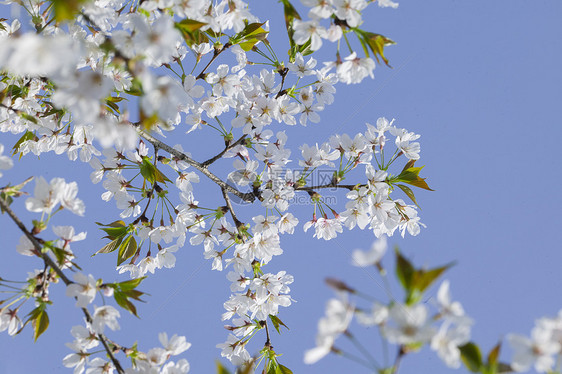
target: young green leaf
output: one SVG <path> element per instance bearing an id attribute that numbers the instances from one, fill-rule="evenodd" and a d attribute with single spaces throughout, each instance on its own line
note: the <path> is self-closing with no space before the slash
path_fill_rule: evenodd
<path id="1" fill-rule="evenodd" d="M 59 22 L 74 19 L 79 12 L 82 5 L 86 3 L 89 0 L 51 0 L 53 7 L 56 21 Z"/>
<path id="2" fill-rule="evenodd" d="M 478 346 L 472 342 L 469 342 L 464 345 L 459 347 L 461 354 L 461 358 L 466 367 L 472 372 L 479 372 L 482 366 L 482 359 L 480 350 Z"/>
<path id="3" fill-rule="evenodd" d="M 281 364 L 280 363 L 277 370 L 277 374 L 293 374 L 293 373 L 290 369 L 285 366 Z"/>
<path id="4" fill-rule="evenodd" d="M 413 192 L 410 188 L 405 185 L 401 184 L 396 184 L 396 186 L 400 188 L 410 199 L 420 210 L 421 208 L 418 204 L 415 198 L 415 196 Z"/>
<path id="5" fill-rule="evenodd" d="M 421 269 L 416 271 L 413 277 L 412 286 L 420 292 L 424 292 L 442 273 L 454 265 L 454 262 L 440 267 L 428 270 Z"/>
<path id="6" fill-rule="evenodd" d="M 49 318 L 47 313 L 45 310 L 46 306 L 47 305 L 43 303 L 38 306 L 34 309 L 28 314 L 29 318 L 28 321 L 30 320 L 32 323 L 34 331 L 34 340 L 36 341 L 40 335 L 46 331 L 49 325 Z"/>
<path id="7" fill-rule="evenodd" d="M 369 48 L 372 52 L 378 63 L 379 61 L 379 55 L 386 65 L 390 67 L 388 60 L 384 55 L 384 47 L 390 45 L 396 44 L 394 41 L 382 35 L 364 31 L 357 31 L 360 38 L 367 44 Z"/>
<path id="8" fill-rule="evenodd" d="M 133 256 L 136 252 L 138 248 L 137 243 L 133 235 L 129 235 L 123 242 L 120 246 L 119 249 L 117 262 L 117 266 L 121 265 L 125 261 Z"/>
<path id="9" fill-rule="evenodd" d="M 281 333 L 280 330 L 280 325 L 281 325 L 288 329 L 289 331 L 289 329 L 277 316 L 273 315 L 269 315 L 269 317 L 272 322 L 274 326 L 274 327 L 279 334 Z"/>
<path id="10" fill-rule="evenodd" d="M 415 270 L 413 266 L 405 257 L 401 255 L 401 254 L 396 246 L 395 250 L 396 258 L 396 267 L 395 271 L 398 278 L 404 289 L 408 292 L 410 292 L 412 287 L 412 281 L 414 274 Z"/>
<path id="11" fill-rule="evenodd" d="M 230 372 L 223 366 L 221 362 L 217 360 L 216 362 L 217 370 L 217 374 L 230 374 Z"/>
<path id="12" fill-rule="evenodd" d="M 136 308 L 133 303 L 129 301 L 127 296 L 125 294 L 118 290 L 114 290 L 114 298 L 117 304 L 137 317 L 138 317 L 137 313 Z"/>
<path id="13" fill-rule="evenodd" d="M 123 237 L 120 237 L 114 240 L 113 240 L 105 245 L 98 251 L 91 256 L 93 256 L 97 255 L 99 253 L 110 253 L 117 249 L 123 240 Z"/>

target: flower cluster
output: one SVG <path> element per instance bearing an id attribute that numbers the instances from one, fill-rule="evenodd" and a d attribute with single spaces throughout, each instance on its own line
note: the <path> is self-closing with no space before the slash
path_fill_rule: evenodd
<path id="1" fill-rule="evenodd" d="M 392 41 L 360 29 L 367 0 L 313 2 L 303 1 L 310 9 L 311 21 L 302 21 L 288 0 L 284 2 L 291 49 L 287 61 L 280 60 L 268 39 L 269 23 L 260 21 L 243 0 L 148 1 L 94 1 L 53 5 L 37 0 L 24 5 L 35 32 L 25 32 L 19 21 L 0 20 L 0 131 L 20 136 L 13 149 L 20 156 L 50 152 L 92 165 L 91 181 L 103 185 L 102 201 L 114 201 L 120 218 L 100 227 L 111 240 L 96 253 L 117 253 L 118 272 L 130 272 L 131 281 L 105 284 L 91 275 L 75 274 L 74 281 L 63 277 L 67 293 L 86 314 L 86 328 L 74 329 L 73 353 L 64 359 L 65 366 L 74 367 L 76 373 L 121 371 L 115 361 L 90 357 L 89 349 L 103 341 L 104 328 L 117 329 L 119 312 L 108 304 L 98 308 L 89 319 L 87 309 L 100 291 L 136 315 L 132 300 L 143 294 L 134 289 L 148 273 L 175 266 L 175 253 L 186 243 L 203 246 L 203 255 L 215 270 L 231 269 L 227 275 L 232 293 L 225 305 L 223 320 L 233 319 L 228 342 L 219 345 L 223 355 L 238 365 L 252 360 L 246 345 L 258 330 L 267 329 L 268 318 L 276 327 L 283 322 L 277 317 L 280 306 L 290 306 L 289 286 L 294 278 L 284 271 L 264 272 L 263 268 L 282 252 L 280 235 L 294 233 L 300 221 L 289 209 L 297 194 L 308 196 L 313 204 L 312 219 L 304 224 L 304 231 L 314 227 L 314 237 L 330 240 L 347 228 L 369 228 L 377 236 L 393 234 L 397 230 L 417 236 L 421 225 L 415 206 L 390 196 L 398 185 L 415 204 L 412 191 L 402 183 L 425 186 L 414 163 L 419 157 L 418 135 L 398 128 L 384 118 L 355 136 L 336 135 L 323 145 L 302 145 L 298 171 L 291 163 L 288 133 L 292 126 L 321 122 L 320 113 L 333 102 L 337 83 L 357 83 L 372 75 L 375 64 L 367 50 L 386 61 L 381 49 Z M 29 235 L 23 235 L 17 248 L 19 254 L 40 256 L 51 271 L 76 268 L 70 244 L 87 236 L 70 226 L 53 226 L 57 240 L 47 241 L 33 236 L 45 231 L 53 215 L 64 208 L 80 216 L 86 212 L 83 202 L 77 198 L 78 185 L 57 177 L 48 182 L 41 177 L 36 179 L 35 193 L 24 202 L 29 211 L 42 214 Z M 206 161 L 198 161 L 179 144 L 171 147 L 154 137 L 196 132 L 214 133 L 224 140 L 225 148 Z M 137 363 L 129 372 L 188 372 L 188 362 L 163 363 L 179 349 L 159 348 L 146 353 L 127 352 Z M 342 63 L 338 43 L 337 61 L 322 64 L 308 55 L 319 48 L 324 38 L 336 42 L 349 33 L 355 33 L 368 56 L 360 59 L 352 49 Z M 225 202 L 217 207 L 216 201 L 199 202 L 195 185 L 205 178 L 219 185 Z M 318 189 L 346 189 L 348 201 L 345 208 L 333 206 L 321 198 Z M 256 202 L 262 210 L 243 223 L 233 206 L 233 196 L 247 203 Z M 19 327 L 16 310 L 2 308 L 2 327 L 13 333 Z M 331 168 L 334 177 L 327 183 L 316 184 L 312 175 L 322 167 Z M 42 333 L 46 299 L 33 316 L 36 337 Z M 232 168 L 222 176 L 214 174 L 209 166 L 233 158 Z M 394 180 L 387 170 L 400 156 L 407 166 Z M 384 161 L 387 133 L 395 137 L 396 152 Z M 280 366 L 270 345 L 262 353 L 269 365 Z M 0 144 L 0 170 L 13 166 Z M 360 180 L 351 186 L 340 183 L 351 176 Z M 38 281 L 46 298 L 47 277 Z M 329 30 L 320 25 L 320 21 L 330 19 Z M 379 6 L 397 6 L 390 1 L 380 1 Z M 235 63 L 228 63 L 227 49 Z M 57 258 L 51 265 L 48 254 Z"/>
<path id="2" fill-rule="evenodd" d="M 401 355 L 418 349 L 427 343 L 438 355 L 449 368 L 459 368 L 461 363 L 461 353 L 460 348 L 469 342 L 472 321 L 465 313 L 461 303 L 451 300 L 448 280 L 443 281 L 437 292 L 434 315 L 430 315 L 430 308 L 419 300 L 420 296 L 409 292 L 410 288 L 422 292 L 435 278 L 427 278 L 422 286 L 410 285 L 406 288 L 408 295 L 405 303 L 398 301 L 391 296 L 391 300 L 387 303 L 376 301 L 366 308 L 360 307 L 349 301 L 348 295 L 356 295 L 371 301 L 371 298 L 337 280 L 329 280 L 328 284 L 335 288 L 339 294 L 339 298 L 330 300 L 326 307 L 326 316 L 319 320 L 316 347 L 306 352 L 304 359 L 305 363 L 313 364 L 331 352 L 341 352 L 334 345 L 336 340 L 341 334 L 350 339 L 355 339 L 349 330 L 352 319 L 356 318 L 358 323 L 366 327 L 378 327 L 385 344 L 394 344 L 400 347 Z M 386 250 L 386 241 L 384 237 L 373 244 L 371 251 L 367 252 L 356 250 L 353 255 L 355 264 L 362 267 L 375 266 L 383 277 L 386 273 L 380 262 Z M 375 370 L 384 370 L 375 363 Z M 445 268 L 438 268 L 438 273 L 442 272 Z"/>
<path id="3" fill-rule="evenodd" d="M 562 309 L 555 318 L 544 317 L 537 320 L 534 327 L 531 332 L 531 337 L 515 334 L 511 334 L 507 336 L 507 340 L 513 349 L 514 353 L 511 363 L 511 365 L 515 371 L 527 371 L 533 367 L 538 372 L 543 373 L 552 372 L 555 362 L 560 362 L 562 355 Z"/>

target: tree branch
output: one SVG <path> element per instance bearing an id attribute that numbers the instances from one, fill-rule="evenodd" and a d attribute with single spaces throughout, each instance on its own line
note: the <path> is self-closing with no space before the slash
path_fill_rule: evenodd
<path id="1" fill-rule="evenodd" d="M 297 187 L 293 188 L 296 190 L 307 191 L 312 191 L 316 189 L 329 188 L 342 188 L 347 189 L 351 191 L 357 187 L 362 187 L 367 185 L 356 184 L 358 185 L 345 185 L 329 183 L 329 184 L 324 185 L 312 186 L 307 186 Z"/>
<path id="2" fill-rule="evenodd" d="M 225 147 L 225 149 L 218 154 L 211 158 L 201 163 L 202 166 L 206 167 L 215 162 L 219 159 L 229 150 L 242 143 L 245 139 L 247 135 L 242 135 L 238 140 L 231 144 Z"/>
<path id="3" fill-rule="evenodd" d="M 37 252 L 44 261 L 45 265 L 53 269 L 59 276 L 66 286 L 74 283 L 63 273 L 61 268 L 49 257 L 47 253 L 43 253 L 42 250 L 43 246 L 39 242 L 37 238 L 29 231 L 3 198 L 0 197 L 0 207 L 9 215 L 12 220 L 32 243 Z M 109 347 L 103 334 L 97 334 L 98 337 L 119 374 L 123 374 L 125 373 L 119 361 L 115 357 Z M 85 316 L 87 321 L 91 323 L 93 320 L 92 316 L 86 308 L 81 308 Z"/>
<path id="4" fill-rule="evenodd" d="M 227 42 L 221 49 L 214 49 L 213 57 L 211 59 L 203 69 L 196 77 L 197 80 L 205 78 L 205 72 L 215 59 L 224 51 L 231 46 L 231 44 Z"/>
<path id="5" fill-rule="evenodd" d="M 253 193 L 245 193 L 238 190 L 222 180 L 210 171 L 208 170 L 207 166 L 200 163 L 194 160 L 182 152 L 175 149 L 155 138 L 151 135 L 141 129 L 137 129 L 140 136 L 149 142 L 154 146 L 163 150 L 186 162 L 198 170 L 226 191 L 232 193 L 247 202 L 253 202 L 256 197 Z"/>
<path id="6" fill-rule="evenodd" d="M 237 217 L 232 206 L 232 204 L 227 192 L 224 188 L 221 188 L 222 193 L 228 209 L 230 212 L 237 229 L 240 233 L 239 227 L 243 225 L 243 224 Z"/>

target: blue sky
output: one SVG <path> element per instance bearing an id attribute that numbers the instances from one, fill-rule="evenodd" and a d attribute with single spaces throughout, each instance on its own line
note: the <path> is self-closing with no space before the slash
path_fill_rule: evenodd
<path id="1" fill-rule="evenodd" d="M 370 8 L 365 17 L 368 30 L 386 35 L 398 43 L 386 51 L 393 69 L 378 65 L 375 71 L 375 80 L 365 80 L 361 85 L 337 86 L 336 103 L 323 110 L 321 123 L 302 128 L 286 128 L 295 160 L 299 144 L 327 141 L 333 133 L 357 134 L 379 117 L 396 118 L 396 125 L 421 134 L 421 164 L 434 192 L 416 191 L 423 221 L 427 226 L 418 237 L 392 237 L 388 243 L 399 246 L 416 264 L 430 267 L 454 261 L 458 262 L 442 279 L 450 279 L 453 299 L 461 301 L 467 313 L 476 321 L 471 336 L 486 352 L 509 332 L 528 334 L 536 318 L 555 315 L 562 306 L 560 297 L 562 253 L 558 235 L 562 227 L 559 154 L 562 111 L 561 1 L 402 1 L 398 10 Z M 210 263 L 203 259 L 201 247 L 186 246 L 178 254 L 176 269 L 160 271 L 143 283 L 141 289 L 151 294 L 139 308 L 140 319 L 123 316 L 121 330 L 111 336 L 127 345 L 138 339 L 143 350 L 158 345 L 157 334 L 162 331 L 184 335 L 194 346 L 184 354 L 195 373 L 211 373 L 220 351 L 214 347 L 228 336 L 220 320 L 222 304 L 229 294 L 225 273 L 210 272 Z M 322 283 L 326 276 L 335 276 L 375 296 L 385 296 L 372 274 L 351 265 L 351 250 L 370 247 L 373 237 L 371 232 L 347 231 L 331 241 L 318 241 L 299 227 L 294 236 L 282 236 L 284 255 L 274 259 L 267 271 L 285 270 L 295 276 L 291 296 L 298 302 L 278 315 L 291 329 L 272 339 L 276 350 L 285 354 L 279 361 L 297 373 L 369 372 L 347 360 L 331 355 L 311 367 L 302 364 L 303 351 L 313 347 L 317 321 L 324 313 L 324 304 L 334 293 Z M 27 156 L 2 178 L 1 185 L 35 175 L 81 181 L 79 195 L 86 203 L 87 217 L 78 219 L 63 211 L 56 224 L 74 224 L 78 231 L 88 230 L 88 240 L 73 247 L 84 270 L 108 281 L 120 279 L 113 270 L 114 256 L 89 256 L 103 245 L 93 222 L 118 219 L 114 205 L 100 201 L 101 186 L 89 183 L 89 166 L 46 155 L 39 160 Z M 71 341 L 70 327 L 82 323 L 80 311 L 65 297 L 62 285 L 52 289 L 51 328 L 33 345 L 30 330 L 17 337 L 0 334 L 0 373 L 62 372 L 62 358 L 70 351 L 63 344 Z M 20 234 L 4 215 L 0 227 L 3 246 L 0 277 L 21 280 L 27 271 L 40 266 L 38 260 L 18 256 L 15 250 Z M 282 5 L 269 1 L 250 5 L 262 19 L 271 18 L 271 41 L 280 57 L 287 48 L 283 35 Z M 451 372 L 434 353 L 425 348 L 420 354 L 405 357 L 400 373 L 446 373 Z M 203 161 L 220 149 L 220 139 L 203 136 L 185 140 L 192 154 Z M 374 330 L 360 333 L 366 347 L 378 346 L 379 338 Z M 220 202 L 219 189 L 208 187 L 197 199 Z M 24 211 L 22 199 L 13 206 L 27 223 L 33 216 Z M 297 207 L 301 224 L 310 218 L 310 207 Z M 325 46 L 317 59 L 333 58 L 333 45 Z M 16 139 L 1 133 L 0 140 L 8 149 Z M 255 210 L 243 206 L 240 215 L 248 220 Z M 501 358 L 509 361 L 511 351 L 505 346 Z M 382 263 L 391 268 L 393 261 L 388 253 Z M 393 292 L 400 297 L 398 284 L 392 279 Z M 340 209 L 345 196 L 338 194 Z M 427 297 L 434 296 L 436 288 L 430 290 Z"/>

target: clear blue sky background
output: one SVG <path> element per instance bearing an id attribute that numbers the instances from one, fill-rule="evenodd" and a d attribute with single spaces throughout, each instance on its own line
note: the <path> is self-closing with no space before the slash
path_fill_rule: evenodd
<path id="1" fill-rule="evenodd" d="M 374 79 L 355 86 L 339 85 L 335 103 L 321 113 L 322 123 L 304 128 L 286 128 L 294 161 L 298 159 L 297 145 L 325 141 L 334 133 L 356 134 L 380 116 L 397 119 L 397 125 L 421 134 L 423 172 L 434 192 L 418 191 L 422 220 L 428 227 L 416 238 L 393 237 L 388 243 L 399 246 L 417 264 L 431 266 L 458 261 L 445 277 L 450 280 L 454 299 L 462 302 L 468 314 L 474 318 L 473 339 L 487 351 L 509 332 L 528 334 L 536 318 L 555 315 L 562 306 L 561 246 L 558 235 L 562 229 L 559 156 L 562 110 L 562 42 L 562 2 L 556 1 L 402 1 L 398 10 L 372 8 L 365 14 L 367 29 L 393 38 L 398 44 L 386 50 L 394 69 L 377 66 Z M 193 373 L 212 373 L 220 351 L 214 347 L 228 336 L 220 320 L 222 305 L 229 295 L 226 273 L 210 272 L 210 263 L 202 258 L 203 248 L 186 246 L 178 254 L 176 269 L 159 271 L 140 288 L 151 294 L 139 309 L 140 319 L 123 316 L 120 331 L 110 335 L 125 346 L 139 340 L 144 351 L 158 345 L 157 334 L 162 331 L 184 335 L 194 346 L 184 354 L 191 364 Z M 272 339 L 274 347 L 285 355 L 279 361 L 298 373 L 368 373 L 361 366 L 331 355 L 312 367 L 302 364 L 303 351 L 313 347 L 317 321 L 324 313 L 324 304 L 334 294 L 322 282 L 326 276 L 336 276 L 379 298 L 385 297 L 373 274 L 350 265 L 351 250 L 371 246 L 372 232 L 348 231 L 331 242 L 318 241 L 300 227 L 295 235 L 282 237 L 283 254 L 266 267 L 267 271 L 286 270 L 295 276 L 291 295 L 297 302 L 278 316 L 292 329 Z M 113 270 L 115 256 L 88 257 L 103 245 L 93 222 L 115 220 L 118 214 L 113 203 L 107 204 L 98 199 L 103 187 L 89 183 L 90 166 L 45 154 L 40 162 L 29 156 L 2 177 L 1 185 L 35 175 L 81 181 L 79 195 L 87 204 L 87 217 L 78 219 L 63 211 L 55 224 L 73 224 L 78 231 L 88 230 L 88 240 L 75 244 L 74 249 L 84 270 L 108 281 L 120 279 Z M 60 284 L 51 290 L 55 304 L 50 308 L 51 328 L 33 345 L 30 328 L 16 338 L 0 334 L 0 373 L 57 373 L 63 371 L 62 358 L 70 352 L 63 344 L 72 341 L 70 327 L 82 323 L 81 313 L 65 295 Z M 1 216 L 0 235 L 3 244 L 0 276 L 7 279 L 23 279 L 26 273 L 41 264 L 35 259 L 18 256 L 15 250 L 20 234 L 6 216 Z M 271 0 L 250 3 L 262 19 L 271 18 L 272 40 L 280 57 L 286 49 L 281 5 Z M 404 360 L 400 373 L 446 373 L 451 372 L 434 353 L 426 349 Z M 221 147 L 219 139 L 211 138 L 204 145 L 201 137 L 185 139 L 184 147 L 202 161 Z M 380 358 L 379 339 L 374 329 L 361 334 L 364 344 Z M 219 189 L 210 187 L 198 195 L 200 201 L 218 201 Z M 33 216 L 24 211 L 23 199 L 13 206 L 28 224 Z M 310 218 L 309 207 L 297 207 L 301 223 Z M 1 133 L 0 142 L 10 148 L 15 138 Z M 241 207 L 241 218 L 248 220 L 256 209 Z M 332 59 L 333 45 L 324 47 L 321 56 Z M 504 361 L 512 357 L 507 345 L 501 356 Z M 383 260 L 386 266 L 393 266 L 389 254 Z M 393 281 L 394 293 L 400 297 L 398 285 Z"/>

